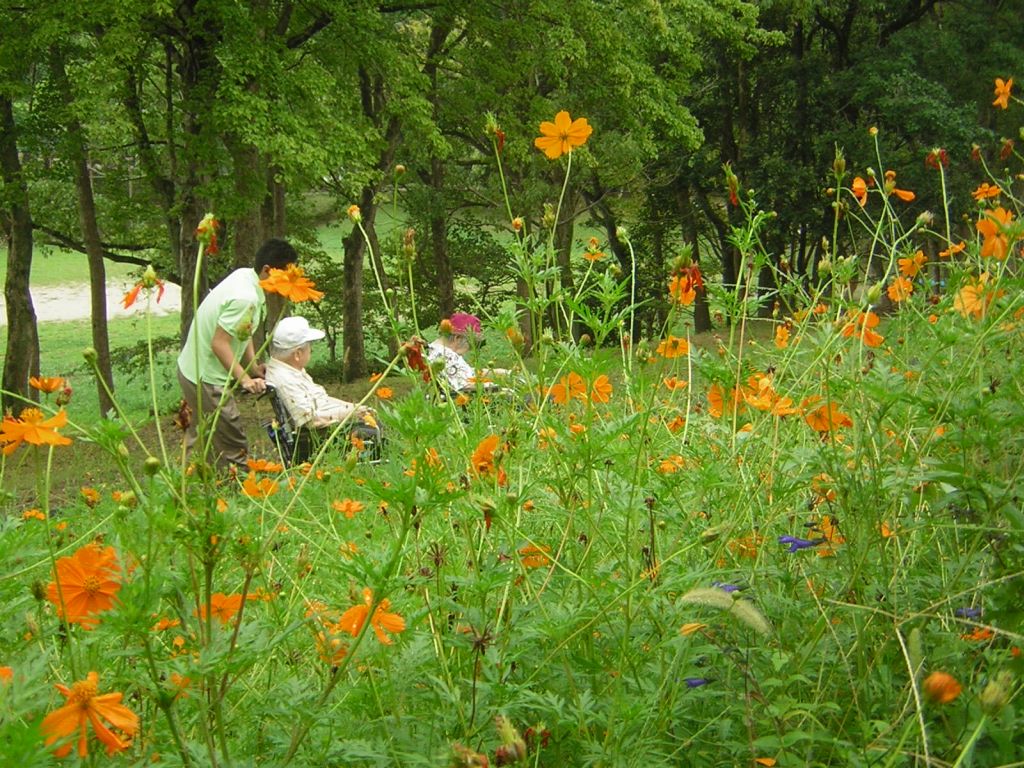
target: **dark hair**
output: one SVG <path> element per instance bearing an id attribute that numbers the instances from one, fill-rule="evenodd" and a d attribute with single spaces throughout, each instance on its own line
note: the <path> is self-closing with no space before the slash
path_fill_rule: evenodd
<path id="1" fill-rule="evenodd" d="M 281 238 L 271 238 L 262 244 L 256 253 L 254 267 L 257 272 L 261 272 L 264 267 L 268 266 L 272 268 L 283 269 L 290 265 L 298 262 L 298 254 L 291 244 Z"/>

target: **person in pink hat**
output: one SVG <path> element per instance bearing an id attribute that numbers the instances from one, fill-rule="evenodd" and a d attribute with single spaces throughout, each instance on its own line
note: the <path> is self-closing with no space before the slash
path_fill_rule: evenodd
<path id="1" fill-rule="evenodd" d="M 427 359 L 430 364 L 440 363 L 442 367 L 439 374 L 450 391 L 457 392 L 474 390 L 479 382 L 486 388 L 494 388 L 493 382 L 482 380 L 494 376 L 501 376 L 509 373 L 503 369 L 489 369 L 478 374 L 464 357 L 482 330 L 481 321 L 474 315 L 462 312 L 456 312 L 448 319 L 441 322 L 441 335 L 427 346 Z"/>

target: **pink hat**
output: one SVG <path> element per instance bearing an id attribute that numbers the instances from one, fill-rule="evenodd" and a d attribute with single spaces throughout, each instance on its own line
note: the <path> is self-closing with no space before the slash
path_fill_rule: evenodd
<path id="1" fill-rule="evenodd" d="M 481 333 L 482 327 L 479 318 L 474 315 L 460 312 L 452 313 L 450 320 L 453 332 L 460 334 L 465 334 L 470 328 L 476 333 Z"/>

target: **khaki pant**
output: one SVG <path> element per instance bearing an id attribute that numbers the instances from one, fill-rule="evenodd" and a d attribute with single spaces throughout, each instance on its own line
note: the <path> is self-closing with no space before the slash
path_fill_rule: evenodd
<path id="1" fill-rule="evenodd" d="M 186 402 L 191 410 L 192 416 L 186 431 L 185 442 L 186 452 L 190 457 L 198 440 L 197 423 L 201 414 L 204 427 L 204 442 L 209 441 L 212 428 L 211 455 L 209 459 L 220 468 L 227 469 L 234 465 L 244 468 L 248 454 L 248 446 L 243 421 L 235 398 L 230 394 L 222 400 L 223 388 L 202 381 L 199 386 L 186 379 L 179 369 L 178 379 Z M 201 412 L 199 408 L 200 391 L 202 397 Z"/>

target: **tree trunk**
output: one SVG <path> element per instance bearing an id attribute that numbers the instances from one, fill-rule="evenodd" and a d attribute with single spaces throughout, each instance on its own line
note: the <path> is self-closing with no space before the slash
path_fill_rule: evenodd
<path id="1" fill-rule="evenodd" d="M 38 394 L 28 384 L 29 377 L 39 375 L 39 345 L 37 324 L 30 289 L 30 275 L 33 252 L 32 226 L 28 190 L 23 178 L 16 140 L 16 129 L 10 97 L 0 95 L 0 170 L 4 181 L 6 205 L 10 225 L 6 274 L 4 288 L 8 326 L 0 398 L 1 409 L 19 413 L 25 407 L 25 399 L 38 399 Z"/>
<path id="2" fill-rule="evenodd" d="M 450 317 L 455 310 L 454 285 L 454 276 L 447 245 L 447 220 L 444 211 L 440 207 L 432 209 L 429 224 L 430 228 L 431 248 L 436 271 L 438 305 L 441 318 Z M 431 160 L 430 184 L 434 191 L 434 200 L 439 201 L 442 197 L 444 185 L 444 163 L 436 157 Z"/>
<path id="3" fill-rule="evenodd" d="M 67 113 L 66 126 L 70 157 L 74 166 L 80 225 L 87 256 L 90 277 L 91 333 L 92 345 L 96 352 L 96 380 L 100 417 L 106 414 L 114 408 L 112 395 L 114 388 L 109 342 L 107 311 L 106 280 L 103 248 L 97 221 L 94 193 L 88 163 L 88 146 L 81 123 L 73 114 L 74 98 L 67 76 L 62 52 L 55 46 L 51 51 L 51 66 Z"/>
<path id="4" fill-rule="evenodd" d="M 344 251 L 343 264 L 343 304 L 344 308 L 343 331 L 343 378 L 346 383 L 366 376 L 365 345 L 362 322 L 363 318 L 363 258 L 365 250 L 365 242 L 362 233 L 358 227 L 353 227 L 352 231 L 343 240 Z M 361 198 L 360 210 L 369 213 L 375 212 L 373 199 L 374 189 L 364 186 Z"/>
<path id="5" fill-rule="evenodd" d="M 680 179 L 675 185 L 676 199 L 682 222 L 683 237 L 691 246 L 692 261 L 699 268 L 701 264 L 699 219 L 692 203 L 690 187 Z M 712 326 L 706 288 L 697 291 L 694 303 L 694 329 L 696 333 L 706 332 L 712 330 Z"/>

